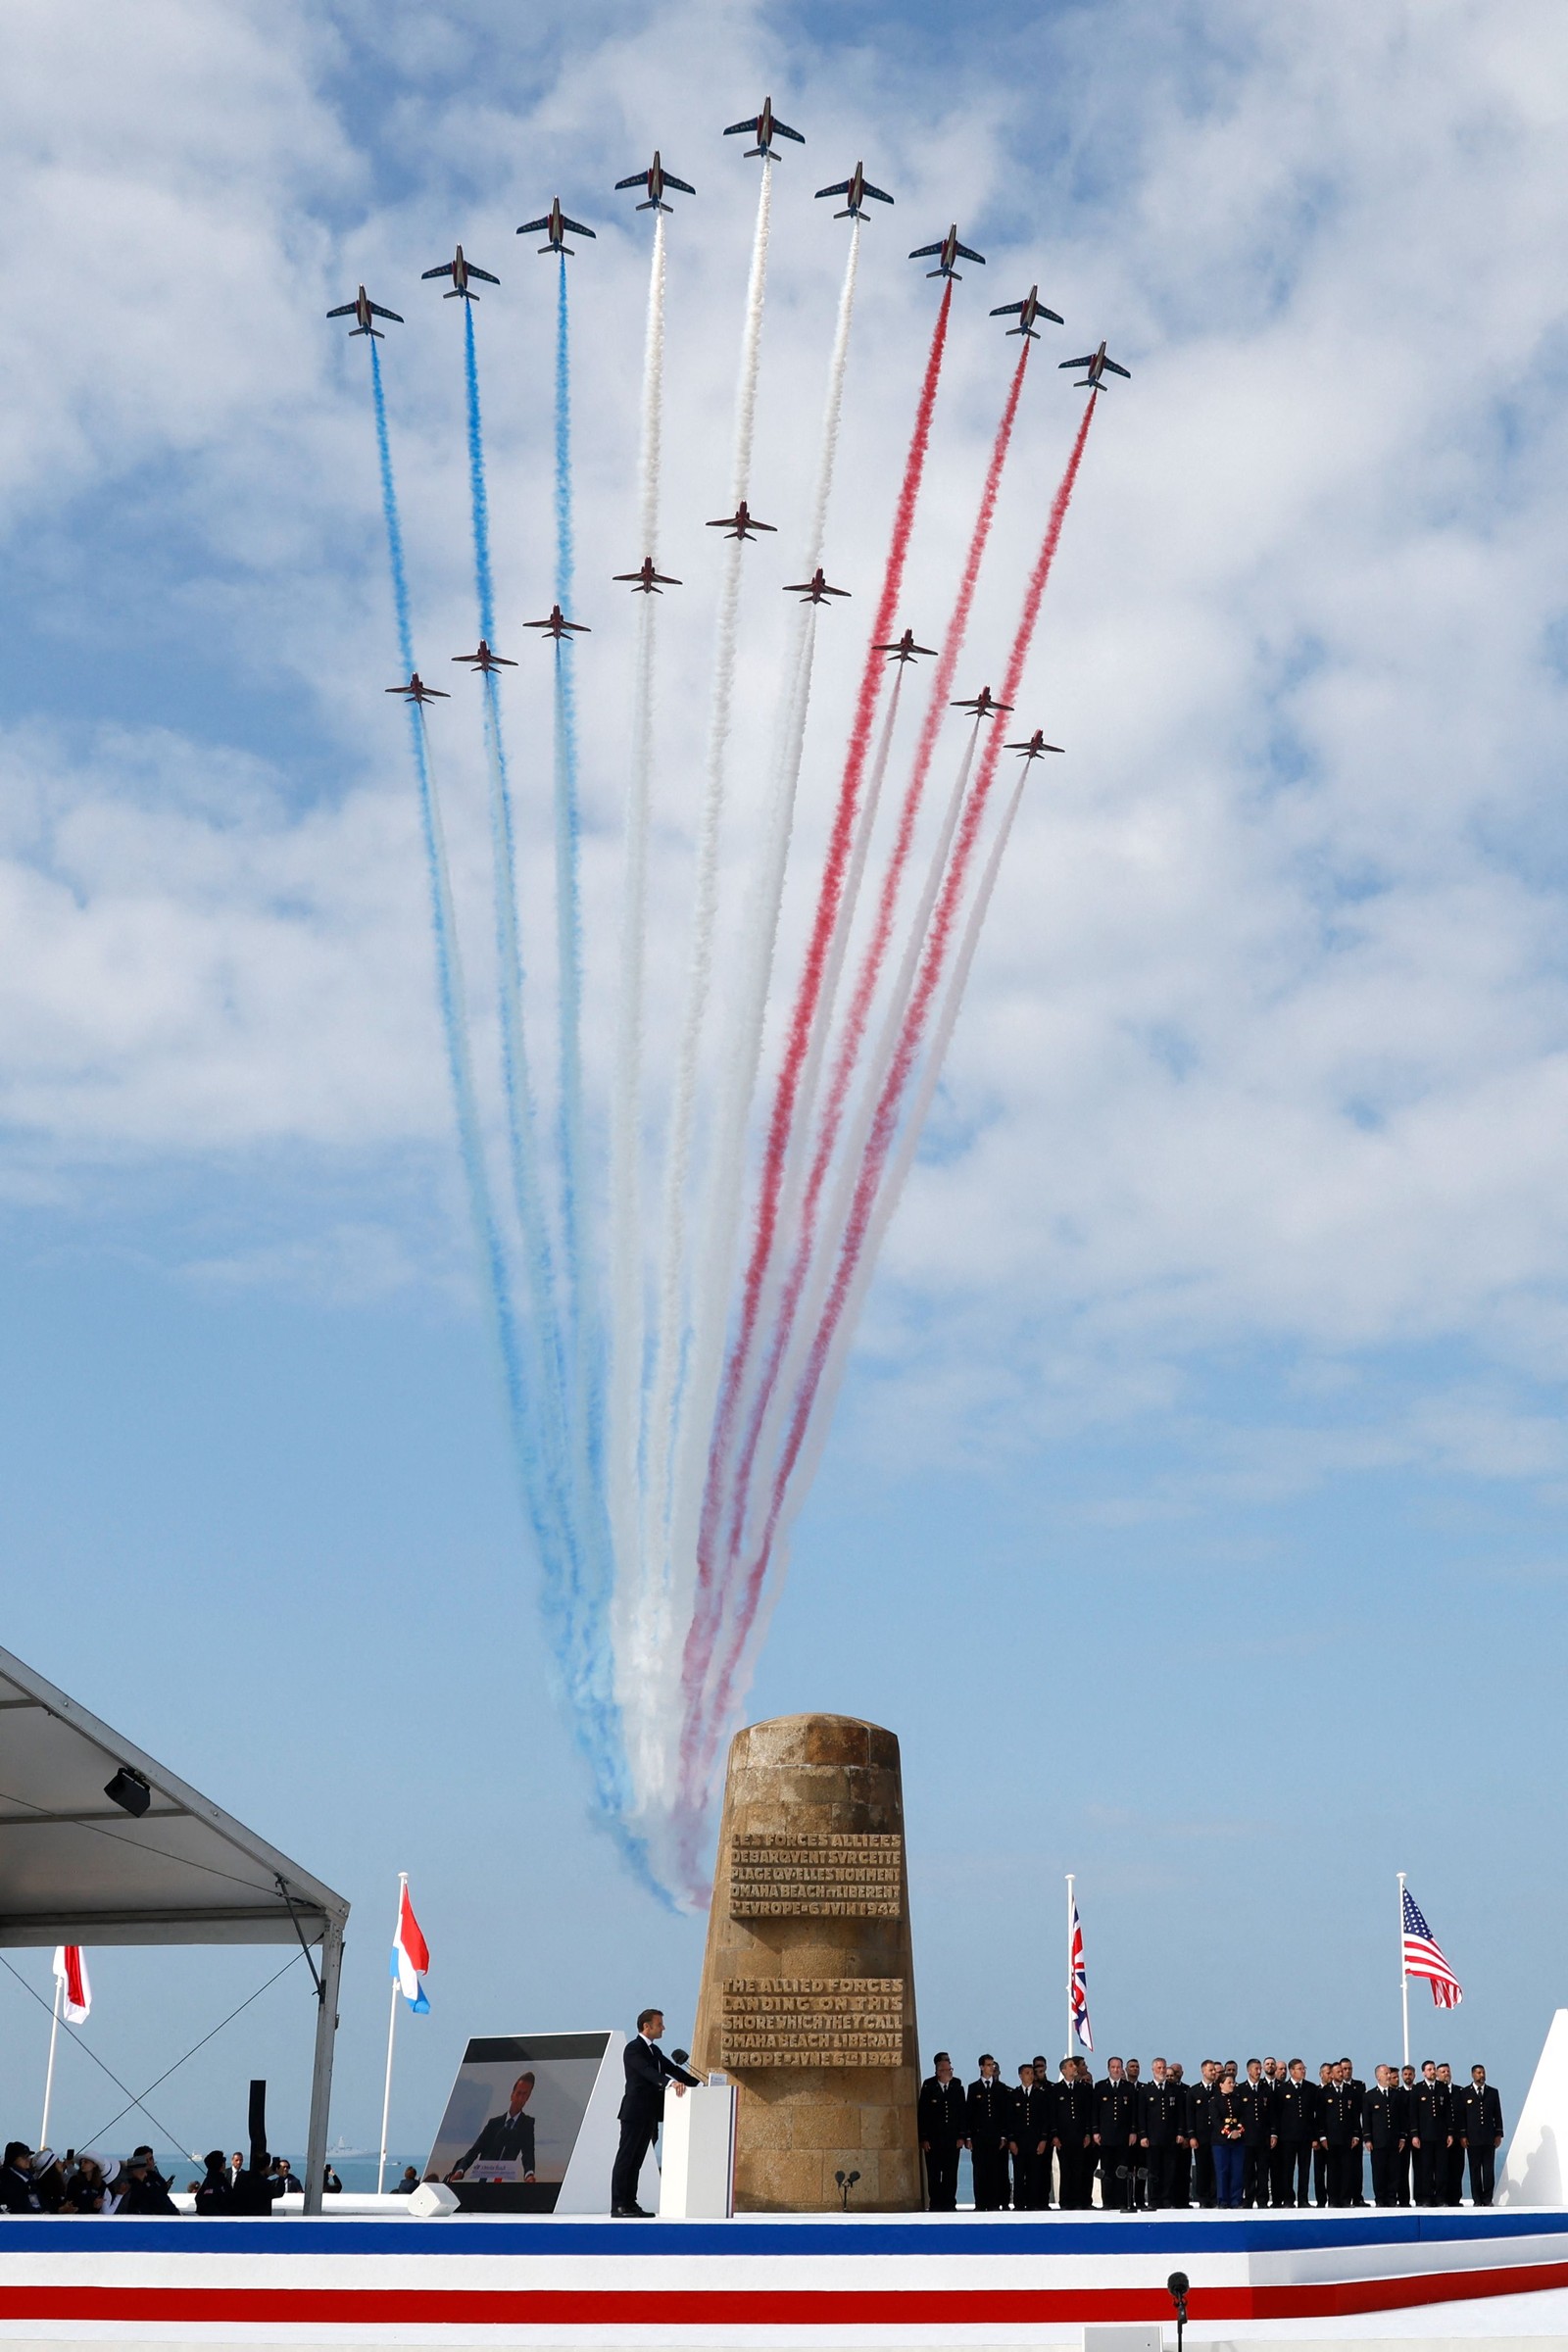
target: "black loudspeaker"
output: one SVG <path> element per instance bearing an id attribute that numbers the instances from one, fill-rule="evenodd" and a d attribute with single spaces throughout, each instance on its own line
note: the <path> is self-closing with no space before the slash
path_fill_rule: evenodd
<path id="1" fill-rule="evenodd" d="M 250 2165 L 253 2173 L 264 2170 L 268 2154 L 266 2120 L 267 2083 L 265 2080 L 252 2080 L 249 2086 L 248 2132 L 250 2147 Z"/>

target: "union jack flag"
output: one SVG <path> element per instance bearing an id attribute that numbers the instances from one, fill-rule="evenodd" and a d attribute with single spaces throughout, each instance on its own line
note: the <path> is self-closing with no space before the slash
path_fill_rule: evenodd
<path id="1" fill-rule="evenodd" d="M 1069 1992 L 1073 2034 L 1086 2050 L 1092 2052 L 1094 2046 L 1087 1998 L 1087 1979 L 1082 1929 L 1075 1897 L 1071 1909 L 1070 1959 L 1070 1976 Z"/>
<path id="2" fill-rule="evenodd" d="M 1415 1901 L 1406 1887 L 1403 1893 L 1402 1970 L 1406 1976 L 1429 1980 L 1435 2005 L 1446 2008 L 1457 2007 L 1463 1998 L 1461 1986 Z"/>

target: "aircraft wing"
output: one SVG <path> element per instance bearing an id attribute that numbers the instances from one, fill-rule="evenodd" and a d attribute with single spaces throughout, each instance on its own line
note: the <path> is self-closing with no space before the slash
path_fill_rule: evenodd
<path id="1" fill-rule="evenodd" d="M 454 271 L 454 264 L 450 262 L 420 273 L 422 280 L 438 278 L 444 275 L 452 275 Z"/>
<path id="2" fill-rule="evenodd" d="M 758 117 L 727 126 L 722 135 L 734 135 L 744 133 L 754 133 L 757 129 L 761 117 Z"/>
<path id="3" fill-rule="evenodd" d="M 648 174 L 646 171 L 636 172 L 614 183 L 615 190 L 619 191 L 636 186 L 646 185 Z"/>
<path id="4" fill-rule="evenodd" d="M 955 247 L 956 254 L 981 265 L 985 265 L 985 257 L 974 250 L 958 242 Z"/>
<path id="5" fill-rule="evenodd" d="M 830 185 L 815 192 L 817 199 L 848 193 L 852 183 L 848 180 Z"/>
<path id="6" fill-rule="evenodd" d="M 596 232 L 590 227 L 564 215 L 562 216 L 564 227 L 577 234 L 591 238 L 596 238 Z"/>
<path id="7" fill-rule="evenodd" d="M 519 225 L 515 233 L 522 234 L 534 233 L 548 229 L 550 223 L 548 215 Z M 636 182 L 617 183 L 622 186 Z M 643 175 L 637 175 L 640 180 Z"/>
<path id="8" fill-rule="evenodd" d="M 773 121 L 773 129 L 776 134 L 802 144 L 806 143 L 803 134 L 780 121 L 775 117 Z"/>
<path id="9" fill-rule="evenodd" d="M 1043 305 L 1037 304 L 1036 316 L 1045 318 L 1056 323 L 1064 323 L 1062 317 Z"/>
<path id="10" fill-rule="evenodd" d="M 501 281 L 493 273 L 487 272 L 470 263 L 467 266 L 467 274 L 484 282 L 499 286 Z"/>
<path id="11" fill-rule="evenodd" d="M 862 193 L 867 196 L 886 203 L 892 205 L 895 201 L 891 195 L 867 182 L 862 182 Z"/>
<path id="12" fill-rule="evenodd" d="M 940 240 L 923 248 L 913 249 L 907 258 L 927 258 L 941 254 L 945 240 Z"/>
<path id="13" fill-rule="evenodd" d="M 688 183 L 665 171 L 662 174 L 663 184 L 667 187 L 695 196 L 697 190 Z"/>
<path id="14" fill-rule="evenodd" d="M 324 316 L 330 318 L 353 315 L 357 312 L 357 302 L 351 302 L 332 309 Z M 391 317 L 391 314 L 379 311 L 375 305 L 369 306 L 377 315 Z"/>
<path id="15" fill-rule="evenodd" d="M 372 315 L 400 323 L 405 322 L 402 316 L 371 302 L 368 306 Z M 347 309 L 351 310 L 356 306 L 350 305 Z"/>
<path id="16" fill-rule="evenodd" d="M 1059 368 L 1065 370 L 1081 368 L 1086 368 L 1092 365 L 1096 355 L 1091 354 L 1078 358 L 1067 360 L 1058 364 Z"/>
<path id="17" fill-rule="evenodd" d="M 1130 380 L 1130 371 L 1107 358 L 1103 364 L 1105 368 L 1126 380 Z"/>
<path id="18" fill-rule="evenodd" d="M 993 308 L 989 315 L 994 317 L 1007 315 L 1021 315 L 1025 308 L 1025 302 L 1021 300 Z"/>

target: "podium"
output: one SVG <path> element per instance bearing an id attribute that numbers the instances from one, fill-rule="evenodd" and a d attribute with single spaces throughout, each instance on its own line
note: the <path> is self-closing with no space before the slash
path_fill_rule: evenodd
<path id="1" fill-rule="evenodd" d="M 729 2219 L 734 2211 L 736 2086 L 723 2079 L 713 2077 L 676 2098 L 672 2087 L 666 2092 L 663 2113 L 659 2211 L 661 2218 Z"/>

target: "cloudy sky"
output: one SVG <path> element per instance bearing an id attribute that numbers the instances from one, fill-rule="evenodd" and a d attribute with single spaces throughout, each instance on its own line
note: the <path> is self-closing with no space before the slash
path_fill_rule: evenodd
<path id="1" fill-rule="evenodd" d="M 1394 2045 L 1396 1871 L 1406 1870 L 1467 1990 L 1451 2055 L 1486 2055 L 1514 2105 L 1561 1987 L 1555 1819 L 1568 1559 L 1568 842 L 1561 816 L 1566 30 L 1549 6 L 577 7 L 564 29 L 477 0 L 97 0 L 85 26 L 44 0 L 6 9 L 0 343 L 0 1255 L 8 1645 L 349 1894 L 355 1904 L 335 2125 L 371 2136 L 395 1874 L 406 1868 L 436 1956 L 432 2014 L 407 2039 L 396 2135 L 417 2153 L 467 2032 L 627 2022 L 652 1997 L 689 2024 L 701 1929 L 662 1913 L 619 1872 L 549 1692 L 445 1096 L 406 747 L 381 688 L 395 675 L 362 345 L 321 315 L 362 281 L 408 321 L 386 358 L 421 647 L 439 664 L 471 636 L 458 327 L 419 278 L 456 241 L 505 280 L 481 313 L 500 601 L 509 633 L 547 597 L 550 272 L 513 234 L 557 190 L 600 228 L 575 265 L 583 597 L 607 683 L 587 698 L 590 940 L 612 928 L 645 236 L 612 184 L 656 145 L 700 189 L 671 230 L 669 466 L 662 554 L 693 575 L 671 645 L 657 860 L 659 986 L 679 973 L 722 456 L 756 172 L 717 134 L 769 91 L 810 144 L 780 165 L 757 481 L 798 513 L 842 264 L 842 233 L 809 191 L 861 157 L 899 210 L 866 229 L 832 573 L 869 600 L 924 346 L 932 290 L 904 256 L 954 218 L 989 259 L 958 290 L 909 619 L 940 626 L 1010 354 L 985 313 L 1037 279 L 1069 338 L 1042 346 L 1029 384 L 973 661 L 998 673 L 1029 550 L 1077 417 L 1058 354 L 1108 339 L 1134 372 L 1102 403 L 1030 672 L 1028 719 L 1070 748 L 1025 806 L 926 1148 L 874 1294 L 755 1693 L 756 1713 L 842 1709 L 904 1740 L 923 2037 L 1010 2062 L 1059 2036 L 1061 1873 L 1075 1869 L 1102 2048 L 1351 2051 L 1368 2065 Z M 151 2078 L 273 1964 L 105 1953 L 91 2034 L 116 2070 Z M 309 2017 L 293 1979 L 155 2102 L 191 2147 L 231 2135 L 253 2071 L 302 2129 Z M 819 839 L 854 675 L 855 623 L 825 649 L 801 840 Z M 481 779 L 457 727 L 444 754 L 460 903 L 482 912 Z M 745 648 L 737 773 L 760 758 L 785 608 Z M 0 1991 L 8 2082 L 42 2069 L 36 2010 Z M 74 2054 L 63 2076 L 80 2141 L 111 2112 Z M 544 712 L 538 677 L 516 688 L 519 740 Z"/>

